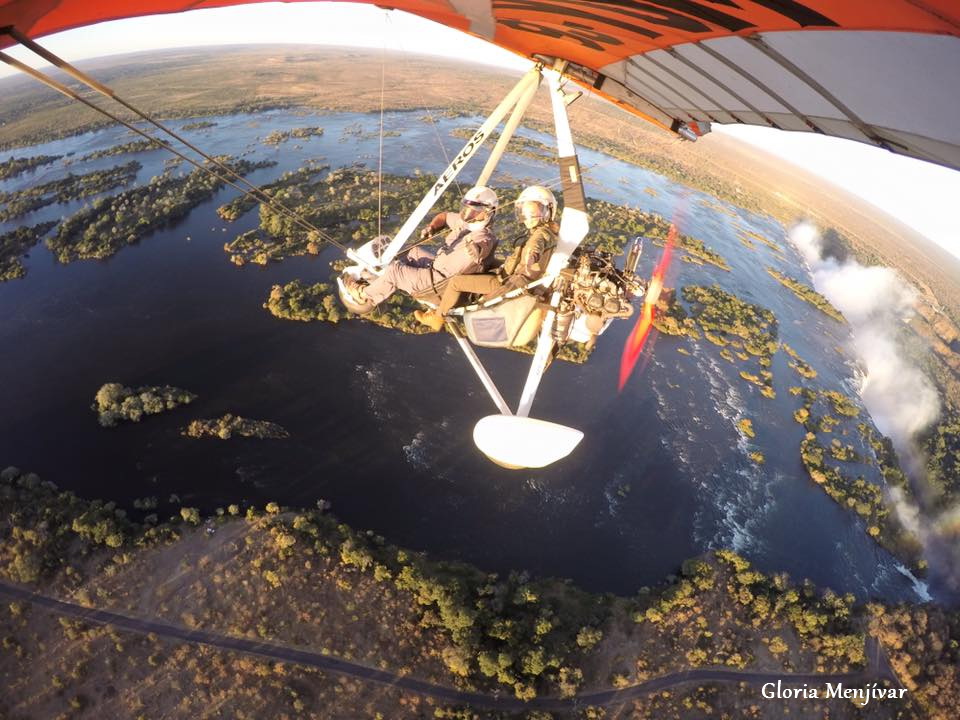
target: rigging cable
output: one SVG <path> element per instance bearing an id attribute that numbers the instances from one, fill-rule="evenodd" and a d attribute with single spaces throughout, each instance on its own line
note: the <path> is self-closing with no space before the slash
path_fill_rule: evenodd
<path id="1" fill-rule="evenodd" d="M 110 98 L 195 152 L 247 187 L 242 187 L 232 180 L 179 151 L 169 143 L 150 134 L 81 96 L 66 86 L 0 51 L 0 60 L 34 78 L 43 84 L 111 119 L 244 194 L 283 214 L 306 230 L 316 233 L 320 239 L 345 252 L 349 249 L 337 240 L 291 209 L 276 201 L 262 189 L 252 184 L 225 163 L 207 154 L 181 136 L 119 97 L 114 91 L 81 72 L 68 63 L 31 40 L 13 27 L 7 27 L 0 31 L 10 35 L 22 45 L 76 79 L 84 85 Z M 385 37 L 381 70 L 380 166 L 378 172 L 378 235 L 381 231 L 382 157 L 385 71 Z M 428 109 L 427 116 L 434 128 L 438 143 L 449 165 L 449 158 L 440 137 L 439 129 Z M 434 239 L 437 235 L 433 235 L 404 247 L 400 252 L 406 252 L 411 249 Z M 608 159 L 582 170 L 583 175 L 616 159 Z M 548 187 L 559 184 L 560 180 L 540 183 Z M 458 182 L 458 190 L 463 194 Z"/>
<path id="2" fill-rule="evenodd" d="M 124 126 L 244 194 L 283 214 L 306 230 L 316 233 L 320 239 L 346 252 L 347 247 L 286 206 L 276 202 L 265 191 L 251 183 L 225 163 L 203 151 L 176 133 L 116 95 L 111 89 L 84 74 L 57 56 L 40 46 L 11 26 L 0 31 L 10 35 L 21 44 L 88 87 L 110 98 L 201 156 L 207 161 L 222 170 L 227 176 L 218 173 L 211 168 L 184 154 L 165 141 L 154 136 L 90 101 L 64 85 L 0 51 L 0 60 L 34 78 L 49 87 Z M 240 187 L 231 177 L 247 187 Z"/>
<path id="3" fill-rule="evenodd" d="M 397 255 L 403 254 L 414 248 L 432 241 L 446 232 L 445 229 L 434 234 L 405 245 L 398 251 Z M 583 168 L 580 170 L 581 177 L 585 177 L 592 171 L 597 170 L 614 162 L 624 162 L 618 158 L 610 156 L 604 160 Z M 535 182 L 530 184 L 539 185 L 551 189 L 562 184 L 562 179 L 558 178 L 551 180 L 544 180 L 540 182 Z M 515 200 L 502 204 L 498 208 L 498 214 L 516 204 Z M 516 239 L 524 237 L 526 233 L 521 233 Z"/>
<path id="4" fill-rule="evenodd" d="M 435 121 L 429 108 L 424 108 L 428 120 L 433 130 L 445 162 L 444 167 L 449 167 L 451 163 L 448 152 L 446 150 L 441 137 L 438 124 Z M 399 49 L 405 56 L 409 57 L 409 53 L 405 49 L 402 38 L 402 35 L 398 33 L 396 37 Z M 456 176 L 453 181 L 457 188 L 459 198 L 463 197 L 464 193 Z"/>
<path id="5" fill-rule="evenodd" d="M 384 95 L 385 77 L 386 43 L 387 34 L 386 27 L 389 21 L 389 13 L 385 9 L 384 14 L 383 37 L 381 60 L 380 110 L 379 141 L 378 170 L 378 190 L 377 201 L 378 205 L 377 220 L 377 236 L 382 236 L 382 193 L 383 159 L 384 117 Z"/>

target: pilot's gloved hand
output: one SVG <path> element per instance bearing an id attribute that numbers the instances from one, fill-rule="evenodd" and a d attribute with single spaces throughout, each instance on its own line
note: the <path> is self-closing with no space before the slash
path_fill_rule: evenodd
<path id="1" fill-rule="evenodd" d="M 444 212 L 436 215 L 427 226 L 421 231 L 420 236 L 421 239 L 426 239 L 434 235 L 447 226 L 446 217 L 446 213 Z"/>

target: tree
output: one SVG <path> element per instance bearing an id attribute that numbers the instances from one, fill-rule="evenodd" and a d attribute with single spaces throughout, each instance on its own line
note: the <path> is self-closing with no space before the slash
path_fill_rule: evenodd
<path id="1" fill-rule="evenodd" d="M 448 669 L 456 675 L 463 677 L 469 677 L 471 670 L 471 666 L 470 657 L 464 649 L 453 646 L 449 646 L 444 648 L 441 654 L 443 660 Z"/>
<path id="2" fill-rule="evenodd" d="M 575 638 L 578 646 L 585 650 L 590 650 L 603 638 L 603 632 L 598 628 L 582 627 Z"/>
<path id="3" fill-rule="evenodd" d="M 180 511 L 180 515 L 185 522 L 195 525 L 200 524 L 200 514 L 198 508 L 188 507 L 182 507 Z"/>

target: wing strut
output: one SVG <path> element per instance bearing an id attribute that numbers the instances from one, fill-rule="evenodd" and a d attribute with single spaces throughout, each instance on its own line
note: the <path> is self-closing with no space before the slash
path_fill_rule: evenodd
<path id="1" fill-rule="evenodd" d="M 494 403 L 503 415 L 511 415 L 510 409 L 499 390 L 481 362 L 474 349 L 460 331 L 455 323 L 447 323 L 448 327 L 490 396 Z"/>
<path id="2" fill-rule="evenodd" d="M 451 322 L 447 325 L 500 412 L 483 418 L 475 426 L 473 435 L 475 444 L 493 462 L 512 469 L 539 468 L 549 465 L 569 455 L 584 437 L 581 431 L 562 425 L 529 417 L 534 399 L 555 347 L 553 329 L 561 293 L 555 290 L 552 294 L 551 305 L 542 323 L 535 352 L 516 412 L 512 414 L 494 382 L 481 363 L 473 348 Z M 566 64 L 558 61 L 552 70 L 539 66 L 532 71 L 548 80 L 556 131 L 559 165 L 563 189 L 564 207 L 560 225 L 558 244 L 543 279 L 547 285 L 553 283 L 589 230 L 589 224 L 579 166 L 566 112 L 567 98 L 561 85 L 561 76 Z M 482 183 L 489 179 L 506 146 L 517 127 L 540 81 L 521 94 L 501 136 L 478 181 Z"/>
<path id="3" fill-rule="evenodd" d="M 544 319 L 535 352 L 521 396 L 516 415 L 523 417 L 528 417 L 538 388 L 550 360 L 555 343 L 553 336 L 553 326 L 556 315 L 556 307 L 560 300 L 560 293 L 554 292 L 551 301 L 551 306 Z"/>
<path id="4" fill-rule="evenodd" d="M 512 113 L 498 139 L 476 183 L 478 185 L 487 185 L 489 180 L 501 158 L 506 147 L 513 136 L 538 89 L 540 84 L 539 74 L 536 82 L 529 85 L 514 107 Z"/>
<path id="5" fill-rule="evenodd" d="M 375 254 L 372 243 L 368 243 L 360 248 L 346 252 L 348 257 L 372 272 L 379 273 L 379 269 L 388 264 L 401 250 L 411 235 L 454 179 L 509 111 L 522 102 L 528 105 L 539 84 L 542 69 L 537 65 L 525 74 L 488 117 L 440 176 L 386 247 L 379 254 Z M 523 113 L 522 109 L 514 114 L 517 126 Z"/>
<path id="6" fill-rule="evenodd" d="M 561 81 L 565 63 L 558 61 L 552 69 L 542 71 L 548 81 L 555 125 L 564 202 L 560 228 L 558 246 L 550 262 L 547 275 L 555 274 L 568 263 L 570 255 L 581 243 L 589 230 L 589 219 L 586 212 L 586 203 L 579 164 L 566 110 L 566 98 Z M 551 306 L 544 319 L 536 350 L 521 397 L 516 415 L 524 417 L 529 416 L 533 401 L 554 347 L 552 331 L 561 294 L 554 292 L 551 301 Z"/>

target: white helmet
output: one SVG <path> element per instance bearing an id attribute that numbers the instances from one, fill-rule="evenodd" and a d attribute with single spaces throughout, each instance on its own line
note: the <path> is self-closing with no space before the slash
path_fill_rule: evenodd
<path id="1" fill-rule="evenodd" d="M 552 192 L 544 186 L 534 185 L 522 190 L 515 203 L 515 213 L 518 222 L 531 229 L 541 224 L 555 219 L 557 210 L 556 200 Z"/>
<path id="2" fill-rule="evenodd" d="M 496 213 L 498 205 L 498 199 L 496 193 L 487 186 L 475 186 L 466 192 L 463 196 L 460 213 L 461 218 L 467 223 L 467 227 L 472 231 L 480 230 L 488 225 Z"/>

